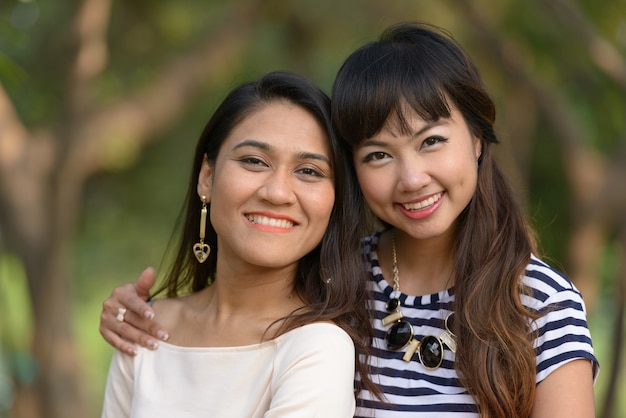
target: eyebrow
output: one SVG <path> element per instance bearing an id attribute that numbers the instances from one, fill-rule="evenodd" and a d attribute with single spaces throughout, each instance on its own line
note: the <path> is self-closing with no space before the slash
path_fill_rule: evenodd
<path id="1" fill-rule="evenodd" d="M 439 118 L 438 120 L 426 123 L 422 128 L 415 132 L 411 133 L 411 139 L 418 137 L 427 131 L 435 127 L 443 125 L 449 124 L 448 118 Z M 374 140 L 370 138 L 363 141 L 358 147 L 371 146 L 386 146 L 387 144 L 386 142 Z M 391 130 L 388 130 L 393 137 L 397 136 Z"/>
<path id="2" fill-rule="evenodd" d="M 270 151 L 274 149 L 275 148 L 266 143 L 260 141 L 249 139 L 241 142 L 237 144 L 233 147 L 233 150 L 249 146 L 252 147 L 259 148 L 265 151 Z"/>
<path id="3" fill-rule="evenodd" d="M 327 164 L 332 167 L 331 161 L 325 156 L 321 154 L 314 153 L 308 152 L 301 152 L 297 154 L 300 159 L 312 159 L 321 161 L 326 163 Z"/>
<path id="4" fill-rule="evenodd" d="M 449 118 L 439 118 L 438 120 L 426 123 L 421 129 L 415 132 L 411 135 L 413 139 L 414 138 L 421 135 L 425 132 L 435 127 L 449 124 Z"/>
<path id="5" fill-rule="evenodd" d="M 255 140 L 249 139 L 241 142 L 234 146 L 233 150 L 249 146 L 261 149 L 268 152 L 275 151 L 275 147 L 267 143 Z M 298 158 L 304 160 L 310 159 L 317 160 L 324 162 L 332 167 L 331 160 L 324 155 L 316 153 L 310 152 L 300 152 L 296 154 Z"/>

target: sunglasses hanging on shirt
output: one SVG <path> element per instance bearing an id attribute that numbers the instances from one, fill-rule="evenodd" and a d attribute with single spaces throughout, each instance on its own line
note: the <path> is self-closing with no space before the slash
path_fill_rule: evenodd
<path id="1" fill-rule="evenodd" d="M 456 344 L 454 339 L 454 335 L 450 330 L 448 324 L 453 313 L 450 313 L 445 320 L 445 324 L 446 330 L 439 336 L 427 335 L 418 340 L 414 336 L 413 326 L 407 321 L 402 319 L 402 314 L 399 309 L 400 305 L 400 301 L 395 298 L 388 301 L 386 307 L 389 312 L 391 306 L 397 306 L 397 308 L 391 308 L 392 313 L 382 320 L 384 326 L 394 323 L 385 335 L 385 341 L 389 350 L 394 351 L 400 351 L 406 347 L 408 347 L 403 356 L 403 360 L 407 362 L 411 361 L 416 352 L 420 362 L 426 369 L 433 370 L 437 369 L 442 364 L 444 355 L 444 344 L 454 353 L 456 352 Z"/>

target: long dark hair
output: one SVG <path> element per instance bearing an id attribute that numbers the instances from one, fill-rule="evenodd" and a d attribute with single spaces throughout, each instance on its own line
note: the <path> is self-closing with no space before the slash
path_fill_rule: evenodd
<path id="1" fill-rule="evenodd" d="M 338 140 L 331 123 L 330 100 L 325 93 L 305 78 L 289 72 L 271 72 L 254 82 L 246 83 L 232 90 L 222 102 L 204 128 L 196 147 L 186 197 L 182 211 L 183 222 L 175 256 L 162 285 L 155 293 L 173 297 L 186 293 L 200 291 L 211 284 L 215 276 L 218 249 L 216 232 L 209 221 L 204 242 L 210 245 L 212 251 L 204 264 L 197 263 L 191 247 L 197 242 L 201 203 L 197 195 L 197 182 L 204 155 L 211 163 L 216 160 L 222 144 L 234 127 L 253 112 L 272 102 L 285 101 L 301 107 L 314 117 L 325 132 L 328 139 L 334 176 L 335 201 L 327 230 L 318 246 L 300 260 L 295 278 L 294 289 L 307 306 L 282 319 L 277 335 L 314 321 L 333 321 L 348 333 L 354 342 L 356 351 L 356 368 L 366 387 L 371 386 L 364 359 L 369 355 L 372 332 L 366 305 L 369 296 L 366 287 L 366 274 L 363 261 L 359 253 L 359 240 L 363 234 L 362 225 L 354 220 L 362 218 L 365 206 L 361 197 L 355 173 L 349 167 L 350 153 L 346 144 Z"/>
<path id="2" fill-rule="evenodd" d="M 423 120 L 432 121 L 449 117 L 451 105 L 460 111 L 474 136 L 481 139 L 482 146 L 476 191 L 471 201 L 458 218 L 454 248 L 455 333 L 458 339 L 455 367 L 462 382 L 474 399 L 483 417 L 526 417 L 530 415 L 534 398 L 536 371 L 530 320 L 536 316 L 522 305 L 520 294 L 527 292 L 520 279 L 535 247 L 532 234 L 508 184 L 492 157 L 490 145 L 498 142 L 494 131 L 495 107 L 472 60 L 454 40 L 437 28 L 420 23 L 403 23 L 387 28 L 378 41 L 366 45 L 354 52 L 342 66 L 335 81 L 332 96 L 332 115 L 338 134 L 353 147 L 376 134 L 383 128 L 391 116 L 397 117 L 404 133 L 410 132 L 404 113 L 407 103 Z"/>

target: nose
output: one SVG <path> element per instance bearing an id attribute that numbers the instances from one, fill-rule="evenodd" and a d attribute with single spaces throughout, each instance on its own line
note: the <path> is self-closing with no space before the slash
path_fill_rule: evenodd
<path id="1" fill-rule="evenodd" d="M 417 159 L 410 159 L 408 160 L 403 160 L 398 164 L 397 183 L 397 187 L 399 191 L 404 192 L 415 191 L 429 184 L 431 180 L 430 176 L 424 162 Z"/>
<path id="2" fill-rule="evenodd" d="M 261 200 L 271 203 L 273 205 L 290 205 L 296 202 L 296 191 L 293 177 L 287 172 L 283 170 L 273 171 L 266 179 L 263 185 L 259 188 L 258 195 Z"/>

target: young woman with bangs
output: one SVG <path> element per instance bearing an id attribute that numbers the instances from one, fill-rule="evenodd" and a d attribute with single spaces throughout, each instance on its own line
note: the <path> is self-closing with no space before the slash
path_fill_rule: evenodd
<path id="1" fill-rule="evenodd" d="M 334 84 L 332 98 L 333 121 L 339 135 L 352 146 L 354 167 L 366 202 L 383 227 L 363 241 L 372 279 L 374 340 L 370 375 L 386 396 L 386 404 L 365 390 L 356 416 L 405 417 L 594 417 L 593 382 L 598 370 L 588 329 L 583 299 L 573 284 L 562 274 L 539 259 L 532 232 L 511 189 L 493 157 L 491 146 L 499 142 L 494 131 L 495 107 L 471 58 L 448 36 L 428 25 L 406 23 L 388 28 L 377 42 L 367 44 L 350 55 L 340 70 Z"/>

